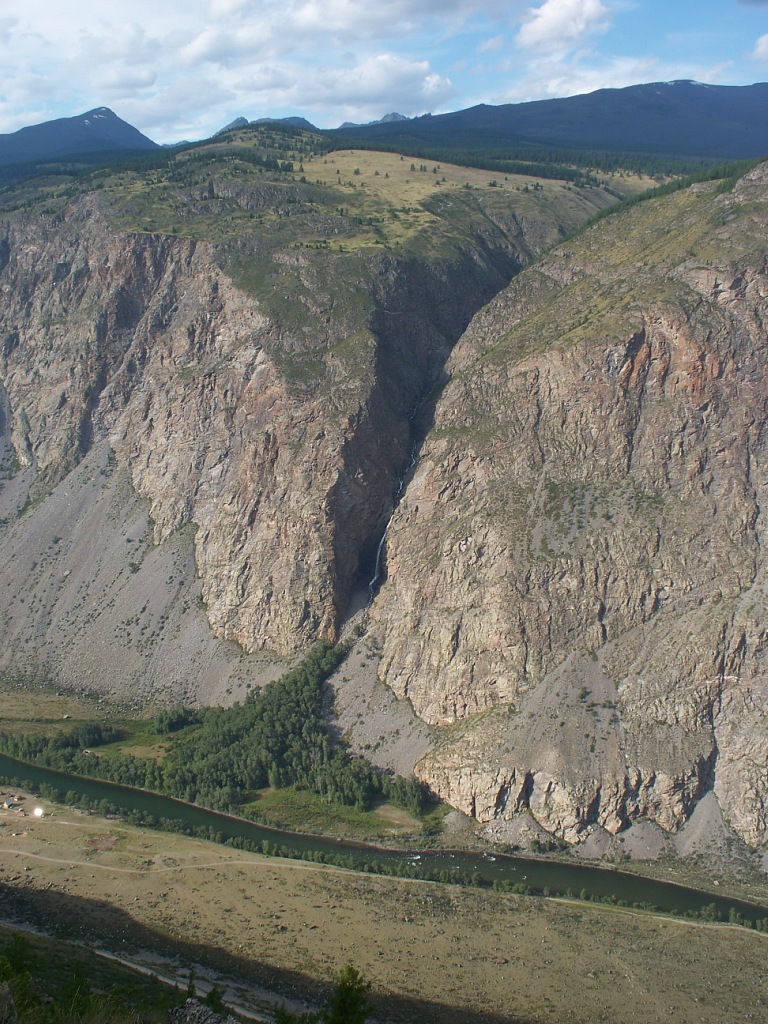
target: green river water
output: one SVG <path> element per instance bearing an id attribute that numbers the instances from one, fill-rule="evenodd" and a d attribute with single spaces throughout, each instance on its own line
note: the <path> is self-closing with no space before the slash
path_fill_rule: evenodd
<path id="1" fill-rule="evenodd" d="M 618 871 L 545 858 L 532 858 L 501 854 L 492 855 L 458 850 L 399 850 L 276 829 L 143 790 L 48 769 L 0 754 L 0 781 L 26 783 L 37 789 L 46 784 L 63 794 L 72 791 L 95 802 L 106 801 L 126 811 L 137 811 L 197 829 L 213 829 L 223 839 L 243 839 L 259 845 L 267 843 L 289 856 L 320 855 L 332 860 L 341 857 L 353 858 L 357 865 L 367 865 L 366 870 L 392 875 L 398 868 L 427 877 L 443 872 L 457 873 L 485 886 L 500 882 L 523 885 L 538 893 L 585 895 L 592 899 L 624 901 L 629 904 L 643 904 L 677 915 L 700 914 L 704 908 L 713 908 L 719 918 L 727 920 L 732 909 L 749 922 L 768 918 L 768 908 L 728 897 Z"/>

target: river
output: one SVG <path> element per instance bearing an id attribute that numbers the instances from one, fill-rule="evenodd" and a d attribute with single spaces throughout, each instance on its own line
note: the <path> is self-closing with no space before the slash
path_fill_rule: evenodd
<path id="1" fill-rule="evenodd" d="M 577 896 L 649 906 L 677 915 L 700 914 L 705 907 L 713 907 L 720 919 L 727 920 L 732 910 L 751 923 L 768 917 L 768 908 L 716 894 L 619 871 L 551 859 L 455 850 L 399 850 L 276 829 L 233 816 L 132 787 L 48 769 L 0 754 L 0 779 L 5 783 L 29 783 L 34 788 L 48 785 L 62 794 L 72 791 L 94 802 L 105 801 L 127 811 L 137 811 L 198 829 L 211 829 L 223 839 L 242 839 L 261 846 L 265 843 L 291 856 L 322 856 L 332 860 L 347 856 L 372 871 L 390 874 L 400 871 L 426 876 L 457 874 L 483 885 L 503 884 L 525 886 L 533 892 Z"/>

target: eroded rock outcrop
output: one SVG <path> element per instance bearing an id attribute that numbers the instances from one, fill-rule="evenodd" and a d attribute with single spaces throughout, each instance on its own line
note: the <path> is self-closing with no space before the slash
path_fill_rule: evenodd
<path id="1" fill-rule="evenodd" d="M 4 226 L 0 254 L 0 424 L 2 465 L 27 469 L 30 501 L 37 509 L 56 485 L 80 487 L 73 473 L 93 448 L 107 441 L 138 495 L 147 502 L 155 543 L 162 545 L 187 525 L 195 525 L 195 558 L 208 618 L 216 636 L 237 642 L 245 650 L 292 656 L 317 639 L 335 639 L 353 592 L 367 574 L 413 443 L 414 412 L 440 380 L 445 359 L 474 311 L 504 285 L 531 254 L 560 235 L 562 225 L 545 211 L 524 229 L 513 216 L 489 218 L 470 195 L 466 244 L 450 240 L 436 261 L 370 249 L 332 255 L 282 243 L 277 228 L 220 245 L 187 238 L 115 230 L 110 202 L 101 192 L 76 197 L 59 215 L 21 216 Z M 317 219 L 308 188 L 264 183 L 255 172 L 251 179 L 190 192 L 188 217 L 201 216 L 232 193 L 237 209 L 268 211 L 278 223 L 284 217 Z M 16 607 L 11 616 L 27 662 L 50 625 L 45 647 L 55 647 L 63 629 L 88 628 L 74 597 L 67 616 L 56 616 L 45 580 L 33 600 L 46 608 L 31 636 L 24 636 L 24 608 Z M 135 648 L 126 643 L 122 621 L 112 630 L 135 676 Z M 88 605 L 114 600 L 84 580 Z M 258 280 L 263 301 L 233 279 Z M 43 672 L 55 669 L 55 652 L 40 653 Z M 162 635 L 164 612 L 152 630 Z M 439 224 L 438 199 L 432 224 Z"/>
<path id="2" fill-rule="evenodd" d="M 704 185 L 613 216 L 523 274 L 476 317 L 447 364 L 451 378 L 436 407 L 435 422 L 388 535 L 388 579 L 373 610 L 385 633 L 381 676 L 429 722 L 451 728 L 418 770 L 437 792 L 484 821 L 528 807 L 545 827 L 570 839 L 595 822 L 614 832 L 642 815 L 673 831 L 684 821 L 698 798 L 713 786 L 729 822 L 749 844 L 764 841 L 768 775 L 765 751 L 765 529 L 768 379 L 768 269 L 765 240 L 768 223 L 768 169 L 763 164 L 727 193 Z"/>
<path id="3" fill-rule="evenodd" d="M 251 651 L 294 654 L 319 637 L 335 638 L 354 591 L 365 583 L 413 444 L 424 440 L 386 538 L 386 580 L 370 613 L 383 642 L 381 677 L 441 734 L 418 770 L 439 794 L 484 821 L 528 810 L 548 829 L 571 840 L 596 823 L 615 833 L 641 815 L 675 831 L 704 793 L 714 791 L 730 824 L 753 846 L 766 839 L 766 589 L 765 531 L 768 364 L 768 171 L 760 166 L 729 191 L 703 185 L 621 212 L 551 253 L 483 306 L 524 264 L 564 234 L 557 218 L 485 212 L 473 195 L 430 200 L 430 229 L 441 243 L 338 252 L 278 242 L 290 218 L 350 220 L 347 213 L 318 212 L 296 183 L 191 190 L 195 216 L 229 209 L 274 216 L 274 236 L 221 243 L 115 229 L 107 196 L 82 194 L 57 214 L 9 219 L 0 242 L 0 468 L 12 479 L 0 495 L 5 530 L 0 559 L 16 588 L 0 607 L 8 643 L 1 666 L 15 668 L 36 654 L 47 677 L 56 677 L 59 638 L 80 633 L 64 678 L 73 681 L 97 619 L 113 606 L 113 618 L 101 626 L 87 686 L 110 651 L 116 688 L 147 676 L 142 645 L 148 635 L 169 649 L 158 679 L 188 641 L 189 580 L 170 636 L 164 604 L 129 612 L 130 574 L 162 566 L 172 589 L 181 562 L 154 561 L 135 539 L 150 529 L 156 552 L 190 536 L 207 619 L 217 637 Z M 53 520 L 95 531 L 99 515 L 125 519 L 109 558 L 80 572 L 90 547 L 82 536 L 73 544 Z M 99 498 L 101 473 L 133 493 Z M 190 656 L 174 672 L 196 671 Z"/>

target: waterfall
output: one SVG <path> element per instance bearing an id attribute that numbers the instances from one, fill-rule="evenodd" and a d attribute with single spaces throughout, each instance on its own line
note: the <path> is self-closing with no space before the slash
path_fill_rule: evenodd
<path id="1" fill-rule="evenodd" d="M 407 477 L 418 461 L 418 446 L 414 445 L 411 454 L 410 462 L 399 479 L 391 514 L 383 532 L 377 547 L 374 569 L 374 573 L 368 584 L 369 599 L 368 603 L 369 607 L 374 598 L 376 587 L 381 577 L 382 561 L 386 539 L 400 499 L 402 495 Z"/>

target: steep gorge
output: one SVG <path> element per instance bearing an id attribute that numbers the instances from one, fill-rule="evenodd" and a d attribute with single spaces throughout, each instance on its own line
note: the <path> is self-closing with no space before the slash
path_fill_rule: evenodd
<path id="1" fill-rule="evenodd" d="M 575 841 L 599 825 L 613 834 L 642 818 L 674 833 L 705 794 L 714 792 L 730 825 L 752 847 L 765 843 L 768 786 L 764 528 L 768 295 L 768 174 L 763 164 L 734 186 L 700 185 L 623 210 L 552 250 L 555 243 L 608 200 L 600 190 L 548 184 L 545 191 L 438 189 L 424 204 L 427 226 L 395 243 L 308 244 L 305 232 L 357 231 L 357 221 L 306 186 L 223 180 L 187 194 L 189 219 L 176 234 L 126 229 L 109 190 L 84 190 L 55 212 L 22 212 L 5 218 L 0 249 L 0 569 L 3 577 L 1 671 L 11 678 L 41 679 L 137 702 L 225 701 L 276 672 L 280 663 L 319 638 L 336 639 L 355 595 L 365 586 L 411 452 L 419 452 L 387 534 L 385 577 L 368 614 L 372 639 L 382 641 L 379 676 L 438 736 L 416 770 L 442 797 L 483 821 L 504 821 L 525 810 L 555 834 Z M 231 209 L 268 218 L 234 239 L 207 238 L 211 208 L 224 223 Z"/>
<path id="2" fill-rule="evenodd" d="M 363 249 L 338 255 L 285 243 L 263 232 L 228 246 L 199 239 L 117 230 L 108 198 L 95 191 L 75 198 L 58 215 L 23 215 L 8 221 L 2 244 L 0 335 L 6 416 L 3 437 L 11 477 L 3 489 L 2 573 L 10 585 L 1 614 L 8 639 L 1 663 L 5 670 L 76 685 L 87 662 L 87 685 L 125 696 L 158 697 L 171 677 L 195 699 L 220 699 L 233 670 L 241 682 L 248 673 L 224 641 L 273 660 L 296 654 L 317 638 L 336 638 L 353 593 L 367 573 L 420 424 L 414 415 L 441 379 L 446 358 L 474 312 L 565 228 L 543 201 L 540 216 L 492 215 L 471 195 L 433 202 L 435 223 L 449 238 L 438 257 Z M 95 569 L 82 553 L 94 539 L 93 503 L 113 477 L 128 480 L 140 503 L 127 519 L 110 489 L 98 541 L 110 556 Z M 211 635 L 203 637 L 193 575 L 198 574 Z M 156 559 L 175 544 L 179 551 L 163 570 Z M 587 191 L 573 222 L 595 207 Z M 189 528 L 194 530 L 194 574 L 188 561 Z M 105 646 L 110 652 L 110 670 L 98 672 Z M 253 265 L 262 277 L 255 286 L 246 279 Z M 68 529 L 56 528 L 64 504 Z M 235 201 L 243 206 L 244 185 L 238 184 Z M 455 239 L 457 207 L 465 218 Z"/>

